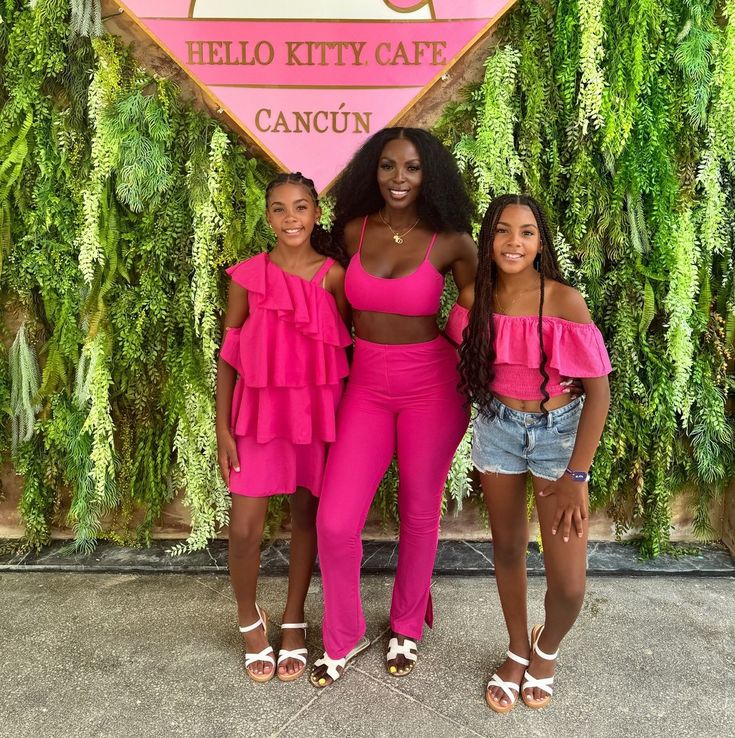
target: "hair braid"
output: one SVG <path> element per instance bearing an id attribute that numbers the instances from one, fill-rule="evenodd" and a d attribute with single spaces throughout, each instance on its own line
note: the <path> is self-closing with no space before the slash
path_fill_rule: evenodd
<path id="1" fill-rule="evenodd" d="M 464 332 L 458 368 L 460 377 L 459 388 L 469 402 L 477 405 L 480 412 L 486 415 L 490 414 L 489 404 L 493 396 L 489 388 L 494 376 L 495 347 L 494 342 L 495 334 L 492 316 L 493 295 L 495 287 L 496 267 L 492 258 L 492 252 L 481 248 L 478 253 L 478 277 L 476 281 L 474 305 L 470 312 L 468 325 Z M 480 244 L 491 242 L 503 207 L 488 211 L 482 223 L 479 238 Z"/>
<path id="2" fill-rule="evenodd" d="M 543 311 L 545 295 L 545 286 L 544 265 L 546 249 L 542 247 L 540 258 L 540 266 L 539 270 L 540 278 L 540 292 L 538 322 L 538 334 L 541 357 L 539 369 L 542 379 L 540 390 L 543 398 L 540 407 L 545 416 L 547 412 L 545 405 L 550 397 L 547 390 L 549 378 L 547 371 L 546 372 L 547 357 L 544 346 L 543 335 Z"/>

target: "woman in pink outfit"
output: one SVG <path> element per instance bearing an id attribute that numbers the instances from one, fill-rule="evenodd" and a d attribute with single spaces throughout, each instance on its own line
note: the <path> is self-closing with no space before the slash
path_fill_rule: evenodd
<path id="1" fill-rule="evenodd" d="M 549 226 L 536 201 L 525 195 L 504 195 L 490 203 L 480 231 L 480 258 L 476 285 L 463 292 L 448 318 L 447 333 L 462 343 L 460 368 L 463 390 L 479 411 L 473 423 L 472 461 L 478 469 L 491 524 L 496 582 L 509 637 L 507 657 L 490 679 L 485 694 L 490 709 L 507 714 L 521 699 L 530 708 L 541 708 L 550 702 L 558 647 L 574 623 L 583 602 L 585 586 L 589 470 L 603 430 L 609 406 L 608 374 L 611 367 L 605 345 L 581 294 L 565 282 L 557 265 Z M 526 554 L 529 536 L 525 484 L 530 471 L 543 545 L 546 576 L 545 623 L 528 632 Z M 575 397 L 565 391 L 562 376 L 580 377 L 585 396 Z"/>
<path id="2" fill-rule="evenodd" d="M 455 163 L 439 141 L 423 130 L 391 127 L 375 134 L 354 157 L 335 187 L 335 239 L 342 241 L 351 257 L 345 278 L 345 291 L 352 308 L 356 335 L 354 359 L 346 392 L 338 414 L 337 440 L 330 450 L 317 520 L 319 556 L 325 603 L 323 627 L 324 657 L 316 662 L 310 681 L 319 688 L 329 685 L 341 675 L 348 660 L 367 645 L 360 595 L 361 533 L 376 489 L 395 453 L 399 470 L 398 504 L 400 524 L 398 564 L 390 614 L 391 634 L 386 661 L 389 674 L 403 677 L 414 667 L 424 622 L 432 623 L 430 584 L 436 550 L 442 494 L 453 455 L 466 429 L 469 417 L 464 399 L 458 391 L 457 349 L 439 333 L 436 318 L 447 272 L 451 272 L 459 290 L 474 283 L 477 257 L 475 244 L 469 235 L 471 207 Z"/>
<path id="3" fill-rule="evenodd" d="M 276 674 L 283 681 L 291 681 L 302 675 L 306 662 L 304 604 L 316 555 L 315 518 L 328 445 L 335 440 L 335 416 L 348 366 L 345 349 L 352 342 L 345 324 L 350 318 L 344 291 L 344 254 L 317 223 L 321 214 L 313 182 L 298 173 L 279 175 L 266 189 L 266 216 L 276 235 L 276 247 L 227 269 L 231 278 L 225 322 L 225 336 L 220 354 L 217 379 L 217 435 L 220 470 L 232 496 L 229 542 L 229 569 L 238 609 L 238 620 L 245 642 L 247 675 L 255 682 L 266 682 Z M 266 615 L 255 602 L 263 528 L 270 496 L 277 494 L 291 494 L 291 551 L 287 600 L 282 619 L 282 646 L 277 662 L 268 641 Z"/>

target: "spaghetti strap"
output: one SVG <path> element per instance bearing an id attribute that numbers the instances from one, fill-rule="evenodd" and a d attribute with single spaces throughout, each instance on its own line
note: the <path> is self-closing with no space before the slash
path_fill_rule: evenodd
<path id="1" fill-rule="evenodd" d="M 321 282 L 322 278 L 326 276 L 327 273 L 334 263 L 334 259 L 327 257 L 322 265 L 309 282 L 316 283 Z"/>
<path id="2" fill-rule="evenodd" d="M 360 237 L 357 253 L 360 253 L 363 243 L 365 233 L 369 215 L 366 215 L 364 219 Z"/>
<path id="3" fill-rule="evenodd" d="M 431 239 L 424 258 L 424 261 L 427 261 L 437 238 L 438 234 L 435 232 L 432 237 Z"/>

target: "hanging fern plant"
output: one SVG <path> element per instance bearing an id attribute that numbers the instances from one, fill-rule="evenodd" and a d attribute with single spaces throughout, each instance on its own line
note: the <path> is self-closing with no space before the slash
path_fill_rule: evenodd
<path id="1" fill-rule="evenodd" d="M 213 122 L 188 108 L 171 83 L 143 72 L 117 40 L 101 34 L 99 0 L 3 0 L 0 29 L 0 291 L 10 312 L 28 317 L 6 362 L 0 354 L 0 418 L 14 418 L 0 438 L 0 455 L 15 441 L 12 462 L 24 480 L 20 507 L 28 547 L 46 544 L 53 523 L 71 525 L 78 548 L 89 551 L 101 536 L 123 543 L 146 543 L 166 504 L 180 494 L 192 515 L 190 537 L 176 552 L 204 547 L 228 520 L 228 497 L 217 472 L 214 430 L 215 359 L 225 287 L 222 267 L 266 248 L 270 238 L 264 219 L 264 187 L 272 173 Z M 501 25 L 482 80 L 448 108 L 436 130 L 457 157 L 480 214 L 492 196 L 508 190 L 525 190 L 541 200 L 554 217 L 557 249 L 564 274 L 584 293 L 607 340 L 613 362 L 611 414 L 594 466 L 591 498 L 611 514 L 620 533 L 637 531 L 644 553 L 654 555 L 668 548 L 673 494 L 690 489 L 697 533 L 710 536 L 709 507 L 735 475 L 734 428 L 732 412 L 735 294 L 735 0 L 558 0 L 546 3 L 520 0 Z M 448 479 L 447 496 L 457 510 L 471 493 L 468 435 L 461 444 Z M 385 479 L 375 503 L 385 521 L 396 518 L 395 469 Z M 277 527 L 283 511 L 281 499 L 269 507 L 268 526 Z M 455 295 L 449 289 L 443 300 L 444 312 Z"/>

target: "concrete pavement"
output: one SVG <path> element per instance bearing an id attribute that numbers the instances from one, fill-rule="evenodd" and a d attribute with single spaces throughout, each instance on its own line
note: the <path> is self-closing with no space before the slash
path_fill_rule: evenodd
<path id="1" fill-rule="evenodd" d="M 392 578 L 375 574 L 362 579 L 371 649 L 356 659 L 343 679 L 328 690 L 316 691 L 305 678 L 293 683 L 252 684 L 244 674 L 232 594 L 225 575 L 26 573 L 0 573 L 0 736 L 43 738 L 162 736 L 421 736 L 461 738 L 465 736 L 734 736 L 735 728 L 735 578 L 642 577 L 591 579 L 579 622 L 562 647 L 552 706 L 536 712 L 519 705 L 509 716 L 497 716 L 484 705 L 483 687 L 506 648 L 495 584 L 489 577 L 438 577 L 434 585 L 436 625 L 420 645 L 419 665 L 408 679 L 390 678 L 383 666 Z M 316 658 L 320 648 L 321 581 L 316 577 L 307 600 L 310 658 Z M 261 577 L 259 601 L 279 624 L 286 583 L 283 577 Z M 529 582 L 532 621 L 540 620 L 544 581 L 535 577 Z M 273 646 L 277 648 L 278 628 L 269 629 Z"/>

